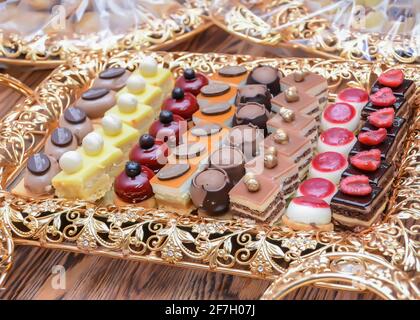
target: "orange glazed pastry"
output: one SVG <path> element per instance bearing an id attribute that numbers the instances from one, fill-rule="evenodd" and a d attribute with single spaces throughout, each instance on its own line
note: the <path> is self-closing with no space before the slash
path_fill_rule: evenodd
<path id="1" fill-rule="evenodd" d="M 191 128 L 184 136 L 183 141 L 191 142 L 198 142 L 202 143 L 206 145 L 210 153 L 215 150 L 219 148 L 222 144 L 224 139 L 229 133 L 229 129 L 221 126 L 215 123 L 201 123 Z"/>
<path id="2" fill-rule="evenodd" d="M 233 86 L 240 87 L 245 85 L 248 76 L 248 72 L 246 68 L 243 66 L 226 66 L 224 67 L 223 67 L 215 73 L 210 76 L 209 78 L 211 81 L 228 83 L 229 84 Z"/>

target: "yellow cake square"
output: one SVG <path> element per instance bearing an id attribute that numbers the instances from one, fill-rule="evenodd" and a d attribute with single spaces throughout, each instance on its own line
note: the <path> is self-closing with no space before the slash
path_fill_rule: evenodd
<path id="1" fill-rule="evenodd" d="M 140 104 L 151 106 L 155 112 L 155 113 L 159 111 L 161 107 L 164 98 L 163 93 L 161 88 L 150 84 L 146 84 L 143 90 L 136 91 L 132 88 L 127 86 L 125 87 L 117 93 L 117 100 L 122 94 L 129 93 L 135 96 Z"/>
<path id="2" fill-rule="evenodd" d="M 151 106 L 138 103 L 133 109 L 132 111 L 126 110 L 121 107 L 121 105 L 117 105 L 113 107 L 104 114 L 107 115 L 113 115 L 121 119 L 125 123 L 129 125 L 138 130 L 140 135 L 141 135 L 147 132 L 154 119 L 154 112 Z"/>
<path id="3" fill-rule="evenodd" d="M 125 156 L 127 152 L 128 153 L 132 146 L 136 143 L 140 136 L 140 134 L 138 130 L 132 127 L 125 123 L 122 123 L 121 132 L 115 135 L 107 134 L 103 127 L 99 126 L 95 131 L 101 135 L 104 139 L 105 143 L 111 144 L 113 146 L 120 149 Z"/>

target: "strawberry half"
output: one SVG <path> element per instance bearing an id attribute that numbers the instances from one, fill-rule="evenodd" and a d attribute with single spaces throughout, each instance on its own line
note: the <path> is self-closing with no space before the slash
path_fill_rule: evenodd
<path id="1" fill-rule="evenodd" d="M 372 187 L 370 186 L 368 177 L 364 175 L 357 175 L 353 176 L 350 176 L 345 178 L 341 180 L 340 185 L 340 190 L 345 194 L 350 195 L 361 196 L 365 196 L 371 194 L 372 190 Z"/>
<path id="2" fill-rule="evenodd" d="M 387 107 L 391 106 L 395 103 L 397 99 L 393 93 L 392 89 L 386 87 L 379 90 L 375 93 L 369 96 L 371 101 L 374 106 L 383 107 Z"/>
<path id="3" fill-rule="evenodd" d="M 366 171 L 372 172 L 377 170 L 379 167 L 381 163 L 381 151 L 378 149 L 373 149 L 366 151 L 362 151 L 353 156 L 350 157 L 350 163 L 355 167 L 361 170 Z"/>
<path id="4" fill-rule="evenodd" d="M 392 126 L 394 121 L 395 115 L 395 110 L 392 108 L 384 108 L 370 114 L 368 117 L 368 120 L 370 124 L 378 128 L 388 128 Z"/>
<path id="5" fill-rule="evenodd" d="M 390 70 L 383 73 L 379 76 L 378 81 L 381 85 L 388 87 L 395 88 L 399 87 L 403 82 L 404 80 L 404 73 L 401 71 L 403 70 L 395 69 L 394 70 Z"/>
<path id="6" fill-rule="evenodd" d="M 362 132 L 358 135 L 358 139 L 360 143 L 365 144 L 363 145 L 373 146 L 377 145 L 381 143 L 386 139 L 387 135 L 387 131 L 385 128 L 381 128 L 377 130 L 375 130 Z"/>

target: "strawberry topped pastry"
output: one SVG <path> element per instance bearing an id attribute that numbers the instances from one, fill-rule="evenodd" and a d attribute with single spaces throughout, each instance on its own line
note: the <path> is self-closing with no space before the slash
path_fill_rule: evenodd
<path id="1" fill-rule="evenodd" d="M 402 97 L 406 98 L 408 100 L 414 93 L 415 89 L 415 85 L 413 81 L 405 78 L 404 72 L 399 69 L 392 69 L 382 73 L 377 80 L 372 88 L 372 92 L 376 92 L 383 88 L 390 88 L 395 96 Z"/>
<path id="2" fill-rule="evenodd" d="M 346 88 L 338 93 L 336 101 L 338 103 L 346 103 L 351 105 L 358 111 L 359 115 L 364 106 L 368 103 L 369 99 L 369 94 L 365 90 L 357 88 Z"/>
<path id="3" fill-rule="evenodd" d="M 367 119 L 371 113 L 375 112 L 384 108 L 388 109 L 393 108 L 396 116 L 407 118 L 411 111 L 408 103 L 406 99 L 402 96 L 396 96 L 391 88 L 385 87 L 375 91 L 375 92 L 370 95 L 370 100 L 368 104 L 363 108 L 362 113 L 362 119 Z"/>
<path id="4" fill-rule="evenodd" d="M 375 93 L 371 94 L 370 98 L 373 105 L 379 107 L 385 107 L 393 105 L 397 100 L 396 96 L 393 93 L 392 89 L 386 87 L 379 90 Z"/>
<path id="5" fill-rule="evenodd" d="M 309 178 L 324 178 L 329 180 L 335 184 L 339 183 L 342 173 L 347 169 L 348 163 L 346 157 L 341 154 L 337 152 L 324 152 L 320 153 L 313 158 L 310 164 L 309 171 Z"/>
<path id="6" fill-rule="evenodd" d="M 362 144 L 369 146 L 375 146 L 383 142 L 387 137 L 387 130 L 384 128 L 378 128 L 380 129 L 370 131 L 362 132 L 359 134 L 358 139 Z"/>
<path id="7" fill-rule="evenodd" d="M 181 116 L 184 120 L 191 120 L 194 113 L 199 109 L 196 97 L 192 93 L 186 92 L 181 88 L 175 87 L 172 92 L 171 97 L 165 99 L 162 106 L 162 110 L 166 110 L 170 111 L 175 115 Z"/>
<path id="8" fill-rule="evenodd" d="M 370 172 L 375 171 L 378 169 L 381 163 L 381 153 L 379 149 L 372 149 L 368 151 L 362 151 L 355 155 L 350 157 L 350 163 L 355 167 L 361 170 Z"/>
<path id="9" fill-rule="evenodd" d="M 355 107 L 347 103 L 333 103 L 335 104 L 328 105 L 323 112 L 321 118 L 321 130 L 326 130 L 334 127 L 338 127 L 345 128 L 351 131 L 355 131 L 358 129 L 360 121 L 359 115 L 356 110 Z"/>
<path id="10" fill-rule="evenodd" d="M 311 178 L 302 182 L 299 186 L 297 190 L 297 196 L 310 196 L 318 198 L 325 201 L 325 202 L 329 203 L 334 195 L 336 193 L 337 189 L 336 185 L 329 180 L 322 178 Z"/>
<path id="11" fill-rule="evenodd" d="M 350 152 L 357 140 L 353 132 L 345 128 L 333 127 L 321 133 L 318 139 L 317 150 L 322 153 L 322 152 L 333 151 L 340 153 L 346 157 Z"/>
<path id="12" fill-rule="evenodd" d="M 393 124 L 395 117 L 395 110 L 392 108 L 384 108 L 370 114 L 368 117 L 368 121 L 369 123 L 377 128 L 390 128 Z"/>
<path id="13" fill-rule="evenodd" d="M 190 68 L 185 68 L 184 71 L 183 75 L 178 78 L 177 79 L 175 83 L 175 87 L 181 88 L 185 93 L 190 93 L 195 96 L 197 96 L 200 92 L 201 88 L 209 83 L 209 81 L 205 75 L 201 73 L 197 72 Z"/>
<path id="14" fill-rule="evenodd" d="M 333 226 L 331 223 L 331 212 L 330 205 L 320 198 L 311 196 L 300 196 L 291 200 L 285 214 L 282 218 L 283 223 L 290 228 L 294 230 L 300 230 L 307 231 L 311 230 L 326 231 L 333 231 Z"/>
<path id="15" fill-rule="evenodd" d="M 387 131 L 387 135 L 395 140 L 400 141 L 404 140 L 407 133 L 407 121 L 403 118 L 395 116 L 395 110 L 392 108 L 385 108 L 377 110 L 369 115 L 368 120 L 361 128 L 361 132 L 374 131 L 380 128 L 385 128 Z"/>
<path id="16" fill-rule="evenodd" d="M 369 178 L 365 175 L 354 175 L 343 178 L 340 183 L 338 192 L 334 196 L 331 201 L 331 206 L 334 223 L 346 229 L 351 229 L 357 232 L 369 227 L 379 219 L 386 206 L 388 198 L 384 189 L 380 187 L 371 184 Z"/>

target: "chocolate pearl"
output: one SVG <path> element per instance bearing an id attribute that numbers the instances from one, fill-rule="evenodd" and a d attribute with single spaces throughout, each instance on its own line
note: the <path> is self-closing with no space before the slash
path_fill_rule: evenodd
<path id="1" fill-rule="evenodd" d="M 96 100 L 101 98 L 108 94 L 110 91 L 110 90 L 103 88 L 92 88 L 82 94 L 82 99 L 87 100 Z"/>
<path id="2" fill-rule="evenodd" d="M 196 78 L 195 71 L 192 69 L 190 68 L 188 68 L 184 70 L 184 78 L 188 80 L 192 80 Z"/>
<path id="3" fill-rule="evenodd" d="M 149 134 L 143 134 L 140 138 L 139 143 L 141 148 L 144 149 L 149 149 L 153 147 L 155 143 L 155 141 L 154 137 Z"/>
<path id="4" fill-rule="evenodd" d="M 27 167 L 30 172 L 35 175 L 42 175 L 46 173 L 50 168 L 51 164 L 49 159 L 48 156 L 43 153 L 39 153 L 32 155 L 28 160 Z"/>
<path id="5" fill-rule="evenodd" d="M 123 68 L 118 67 L 114 68 L 109 68 L 103 71 L 99 74 L 99 78 L 107 80 L 108 79 L 114 79 L 120 77 L 125 74 L 126 70 Z"/>
<path id="6" fill-rule="evenodd" d="M 173 99 L 180 100 L 184 98 L 184 92 L 182 88 L 176 87 L 175 87 L 172 92 L 172 97 Z"/>
<path id="7" fill-rule="evenodd" d="M 74 124 L 78 124 L 83 123 L 86 119 L 86 114 L 82 109 L 75 107 L 68 107 L 64 112 L 64 119 L 68 122 Z"/>
<path id="8" fill-rule="evenodd" d="M 65 147 L 71 144 L 73 140 L 73 136 L 71 131 L 69 129 L 65 128 L 57 128 L 52 132 L 51 137 L 51 142 L 55 145 L 59 147 Z"/>
<path id="9" fill-rule="evenodd" d="M 132 161 L 128 161 L 125 166 L 125 172 L 127 176 L 133 178 L 137 176 L 141 173 L 141 165 L 136 162 Z"/>
<path id="10" fill-rule="evenodd" d="M 159 117 L 159 121 L 164 124 L 170 124 L 173 120 L 173 113 L 170 111 L 166 110 L 162 110 L 160 113 Z"/>

